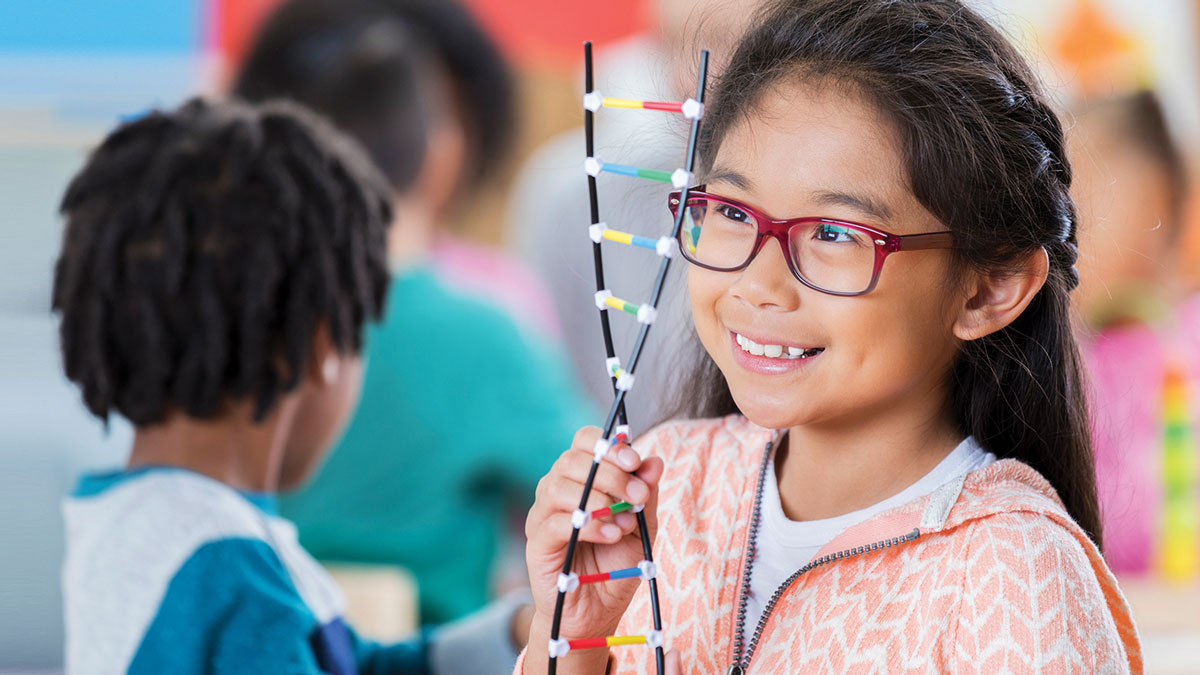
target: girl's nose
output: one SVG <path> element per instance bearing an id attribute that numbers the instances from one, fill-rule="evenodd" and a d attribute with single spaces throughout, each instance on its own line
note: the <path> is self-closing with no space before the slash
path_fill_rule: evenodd
<path id="1" fill-rule="evenodd" d="M 732 295 L 755 307 L 785 311 L 790 311 L 798 308 L 800 283 L 795 279 L 788 267 L 783 247 L 785 244 L 774 237 L 767 237 L 755 254 L 747 268 L 738 273 L 738 277 L 729 290 Z"/>

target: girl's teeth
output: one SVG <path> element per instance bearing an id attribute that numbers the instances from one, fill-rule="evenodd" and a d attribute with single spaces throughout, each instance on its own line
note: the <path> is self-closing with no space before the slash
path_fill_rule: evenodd
<path id="1" fill-rule="evenodd" d="M 797 347 L 777 345 L 761 345 L 742 335 L 735 333 L 735 339 L 738 345 L 745 351 L 753 355 L 764 356 L 771 358 L 785 358 L 789 359 L 806 358 L 806 350 Z M 815 350 L 807 356 L 815 355 L 819 350 Z"/>

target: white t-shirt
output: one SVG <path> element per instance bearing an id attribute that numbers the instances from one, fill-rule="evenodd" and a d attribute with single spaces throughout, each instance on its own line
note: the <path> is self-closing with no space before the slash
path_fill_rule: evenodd
<path id="1" fill-rule="evenodd" d="M 764 482 L 761 519 L 756 555 L 752 565 L 751 587 L 747 605 L 747 617 L 743 638 L 748 641 L 763 612 L 764 606 L 782 583 L 798 569 L 810 562 L 824 545 L 850 527 L 865 521 L 877 514 L 931 493 L 945 482 L 964 474 L 987 466 L 996 461 L 995 455 L 986 451 L 971 437 L 967 437 L 930 472 L 899 493 L 863 509 L 827 519 L 799 522 L 788 519 L 782 508 L 774 460 L 770 460 L 770 471 Z"/>

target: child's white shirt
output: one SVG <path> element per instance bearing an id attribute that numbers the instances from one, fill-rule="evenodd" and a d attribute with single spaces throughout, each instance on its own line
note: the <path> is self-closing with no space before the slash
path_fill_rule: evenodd
<path id="1" fill-rule="evenodd" d="M 761 522 L 756 544 L 756 554 L 752 565 L 751 586 L 747 606 L 747 618 L 743 631 L 744 641 L 750 639 L 768 601 L 783 582 L 800 568 L 809 563 L 823 546 L 847 529 L 885 511 L 931 493 L 945 482 L 970 472 L 983 468 L 996 461 L 996 456 L 983 449 L 970 435 L 927 474 L 902 491 L 869 507 L 832 518 L 809 521 L 791 521 L 782 509 L 773 457 L 763 486 Z"/>

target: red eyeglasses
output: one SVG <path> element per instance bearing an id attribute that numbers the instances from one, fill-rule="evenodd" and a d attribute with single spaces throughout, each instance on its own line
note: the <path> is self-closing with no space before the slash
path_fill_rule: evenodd
<path id="1" fill-rule="evenodd" d="M 953 235 L 948 231 L 903 235 L 895 235 L 863 224 L 817 217 L 773 219 L 752 206 L 698 189 L 691 189 L 678 239 L 682 254 L 691 263 L 710 270 L 731 272 L 746 269 L 770 236 L 779 242 L 791 273 L 805 286 L 824 293 L 841 296 L 858 296 L 868 293 L 875 288 L 884 262 L 888 255 L 901 251 L 954 248 Z M 677 190 L 669 195 L 669 205 L 672 215 L 676 215 L 681 195 Z"/>

